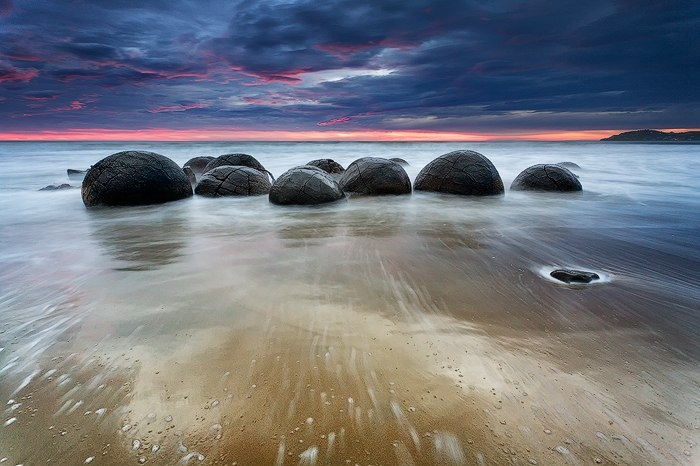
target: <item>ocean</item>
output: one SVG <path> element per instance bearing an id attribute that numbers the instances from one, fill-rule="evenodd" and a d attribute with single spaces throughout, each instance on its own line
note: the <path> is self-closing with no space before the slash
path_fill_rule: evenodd
<path id="1" fill-rule="evenodd" d="M 197 142 L 1 142 L 0 159 L 0 461 L 10 465 L 57 464 L 418 465 L 555 464 L 700 465 L 700 145 L 581 142 L 396 143 Z M 404 158 L 410 180 L 433 158 L 456 149 L 478 150 L 495 164 L 507 188 L 504 196 L 476 198 L 420 192 L 408 196 L 360 197 L 316 207 L 275 206 L 264 196 L 244 198 L 192 198 L 160 205 L 85 209 L 77 180 L 68 179 L 66 169 L 86 169 L 105 156 L 124 150 L 150 150 L 182 164 L 191 157 L 239 152 L 253 155 L 275 176 L 317 158 L 332 158 L 344 166 L 364 156 Z M 515 192 L 507 189 L 519 172 L 535 163 L 574 162 L 584 192 L 574 194 Z M 595 271 L 602 279 L 588 285 L 565 285 L 548 276 L 557 266 Z M 72 190 L 40 191 L 43 186 L 73 184 Z"/>

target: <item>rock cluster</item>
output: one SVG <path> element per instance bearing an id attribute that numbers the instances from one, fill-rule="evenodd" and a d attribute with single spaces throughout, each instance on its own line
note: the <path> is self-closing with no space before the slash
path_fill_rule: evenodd
<path id="1" fill-rule="evenodd" d="M 405 160 L 397 158 L 364 157 L 354 160 L 346 169 L 333 159 L 317 159 L 287 171 L 277 179 L 253 156 L 240 153 L 225 154 L 217 157 L 205 156 L 193 157 L 180 167 L 167 157 L 156 153 L 140 151 L 126 151 L 111 155 L 99 161 L 86 172 L 82 187 L 82 197 L 86 206 L 107 205 L 134 205 L 159 203 L 186 198 L 194 193 L 211 197 L 260 195 L 268 193 L 270 202 L 282 205 L 292 204 L 309 205 L 331 202 L 350 196 L 402 195 L 417 191 L 445 193 L 466 196 L 485 196 L 504 194 L 503 182 L 498 171 L 490 160 L 478 152 L 467 150 L 460 150 L 444 154 L 431 161 L 418 173 L 413 184 L 402 165 L 409 165 Z M 511 190 L 560 191 L 580 191 L 582 187 L 576 176 L 566 166 L 579 167 L 571 161 L 555 164 L 538 164 L 527 168 L 516 177 L 511 186 Z M 68 170 L 68 175 L 81 176 L 78 170 Z M 59 187 L 49 186 L 44 189 L 64 189 L 68 185 Z"/>

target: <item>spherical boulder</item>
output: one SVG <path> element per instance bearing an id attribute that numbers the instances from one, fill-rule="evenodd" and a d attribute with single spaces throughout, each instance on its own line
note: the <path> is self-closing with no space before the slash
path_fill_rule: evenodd
<path id="1" fill-rule="evenodd" d="M 418 173 L 414 183 L 414 190 L 437 192 L 464 195 L 482 196 L 504 194 L 504 188 L 502 180 L 497 170 L 490 160 L 478 152 L 467 150 L 458 150 L 440 156 L 429 163 Z"/>
<path id="2" fill-rule="evenodd" d="M 241 166 L 222 166 L 213 169 L 205 173 L 200 180 L 195 189 L 195 194 L 212 197 L 231 196 L 245 196 L 266 194 L 270 191 L 271 184 L 266 173 L 260 171 L 249 167 Z"/>
<path id="3" fill-rule="evenodd" d="M 313 166 L 317 167 L 330 174 L 335 175 L 341 175 L 345 170 L 341 165 L 332 159 L 317 159 L 311 161 L 306 164 L 308 166 Z"/>
<path id="4" fill-rule="evenodd" d="M 412 190 L 410 179 L 404 169 L 397 163 L 384 158 L 372 157 L 365 157 L 353 161 L 346 169 L 339 181 L 340 186 L 345 192 L 364 195 L 393 195 L 410 194 Z"/>
<path id="5" fill-rule="evenodd" d="M 510 189 L 516 191 L 544 191 L 567 192 L 582 191 L 582 186 L 574 173 L 559 164 L 537 164 L 523 170 L 514 180 L 511 185 Z"/>
<path id="6" fill-rule="evenodd" d="M 225 154 L 217 157 L 207 164 L 203 172 L 204 173 L 221 166 L 246 166 L 260 171 L 269 175 L 274 180 L 270 172 L 266 170 L 264 166 L 254 157 L 247 154 L 236 153 L 232 154 Z"/>
<path id="7" fill-rule="evenodd" d="M 88 207 L 99 205 L 141 205 L 162 203 L 192 196 L 193 192 L 189 179 L 182 169 L 172 160 L 162 155 L 151 152 L 141 151 L 124 151 L 109 156 L 99 161 L 88 170 L 82 183 L 82 197 L 84 204 Z"/>
<path id="8" fill-rule="evenodd" d="M 269 201 L 274 204 L 283 205 L 312 205 L 333 202 L 344 198 L 344 194 L 337 182 L 331 175 L 317 167 L 307 166 L 299 166 L 291 169 L 279 176 L 272 185 L 269 192 Z"/>

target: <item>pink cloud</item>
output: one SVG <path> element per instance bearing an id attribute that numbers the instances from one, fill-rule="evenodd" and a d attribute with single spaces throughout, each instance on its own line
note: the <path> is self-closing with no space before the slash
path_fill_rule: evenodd
<path id="1" fill-rule="evenodd" d="M 87 104 L 78 100 L 74 100 L 68 106 L 55 108 L 54 111 L 72 111 L 84 109 L 86 105 Z"/>
<path id="2" fill-rule="evenodd" d="M 317 123 L 317 126 L 327 126 L 346 123 L 350 121 L 352 117 L 350 116 L 342 116 L 344 117 L 334 118 L 329 120 L 323 121 Z"/>
<path id="3" fill-rule="evenodd" d="M 0 63 L 0 83 L 19 82 L 27 83 L 39 75 L 39 71 L 33 68 L 20 69 L 5 63 Z"/>

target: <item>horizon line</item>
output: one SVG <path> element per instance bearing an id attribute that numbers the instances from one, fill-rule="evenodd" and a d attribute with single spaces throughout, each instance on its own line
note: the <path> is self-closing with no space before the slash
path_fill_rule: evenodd
<path id="1" fill-rule="evenodd" d="M 423 130 L 371 130 L 337 131 L 243 130 L 220 129 L 176 130 L 164 128 L 151 128 L 139 130 L 133 130 L 92 128 L 85 129 L 0 132 L 0 142 L 39 142 L 43 141 L 108 142 L 497 142 L 520 141 L 560 142 L 567 141 L 594 141 L 630 130 L 567 130 L 563 131 L 543 130 L 536 131 L 486 132 L 437 131 Z M 696 131 L 696 129 L 675 128 L 660 130 L 670 132 Z"/>

